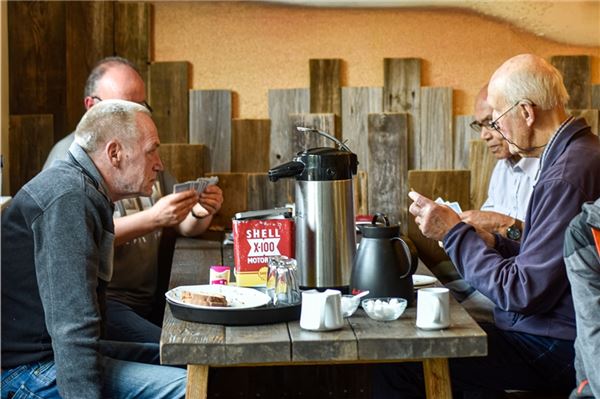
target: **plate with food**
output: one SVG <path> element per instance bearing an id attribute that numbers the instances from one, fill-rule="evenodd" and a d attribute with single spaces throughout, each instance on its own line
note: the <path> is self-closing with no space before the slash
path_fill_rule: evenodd
<path id="1" fill-rule="evenodd" d="M 270 297 L 266 294 L 255 289 L 228 285 L 190 285 L 176 287 L 168 291 L 165 295 L 168 301 L 187 307 L 201 309 L 238 310 L 255 308 L 267 305 L 270 301 Z"/>

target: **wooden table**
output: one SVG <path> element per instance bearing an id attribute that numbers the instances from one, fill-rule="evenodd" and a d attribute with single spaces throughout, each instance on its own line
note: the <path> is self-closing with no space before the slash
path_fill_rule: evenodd
<path id="1" fill-rule="evenodd" d="M 298 321 L 265 325 L 235 327 L 188 322 L 174 318 L 167 305 L 160 343 L 161 363 L 175 365 L 188 364 L 187 398 L 206 398 L 207 392 L 209 367 L 248 366 L 363 363 L 423 361 L 426 391 L 429 398 L 452 398 L 447 358 L 458 357 L 483 356 L 487 354 L 487 341 L 485 333 L 458 303 L 451 299 L 451 325 L 449 329 L 438 331 L 423 331 L 415 327 L 415 307 L 408 308 L 398 320 L 391 322 L 378 322 L 370 319 L 361 308 L 351 317 L 346 319 L 343 329 L 330 332 L 314 332 L 302 330 Z M 180 238 L 177 242 L 172 265 L 170 288 L 182 285 L 207 283 L 209 266 L 217 264 L 233 264 L 231 251 L 229 247 L 222 248 L 221 242 Z"/>

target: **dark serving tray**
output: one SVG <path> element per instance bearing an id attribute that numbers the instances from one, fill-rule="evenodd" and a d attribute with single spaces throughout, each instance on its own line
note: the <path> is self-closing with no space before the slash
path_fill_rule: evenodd
<path id="1" fill-rule="evenodd" d="M 235 326 L 269 324 L 299 320 L 301 309 L 301 303 L 293 305 L 276 307 L 270 304 L 262 307 L 246 309 L 226 309 L 228 310 L 193 308 L 178 304 L 167 299 L 169 305 L 173 316 L 181 320 L 212 324 L 217 324 Z"/>

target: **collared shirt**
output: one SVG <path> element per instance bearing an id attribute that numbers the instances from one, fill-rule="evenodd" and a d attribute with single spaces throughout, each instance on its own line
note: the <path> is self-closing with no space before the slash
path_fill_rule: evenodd
<path id="1" fill-rule="evenodd" d="M 524 220 L 529 202 L 535 182 L 540 162 L 539 158 L 521 158 L 518 162 L 513 164 L 510 160 L 506 159 L 498 161 L 493 171 L 488 188 L 488 198 L 482 206 L 480 210 L 489 211 L 493 211 L 507 215 L 522 221 Z"/>

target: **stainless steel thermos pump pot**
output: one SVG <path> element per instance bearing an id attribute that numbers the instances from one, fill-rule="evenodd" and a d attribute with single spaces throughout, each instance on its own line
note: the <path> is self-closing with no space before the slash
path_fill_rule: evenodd
<path id="1" fill-rule="evenodd" d="M 324 132 L 303 128 L 306 130 L 320 134 L 336 142 L 338 148 L 323 147 L 307 149 L 298 153 L 291 161 L 273 168 L 269 172 L 269 180 L 276 181 L 280 178 L 292 177 L 296 178 L 295 191 L 296 231 L 295 254 L 297 261 L 301 287 L 312 288 L 338 288 L 344 291 L 348 289 L 351 270 L 356 248 L 352 177 L 356 174 L 358 162 L 356 154 L 352 153 L 346 145 Z"/>

